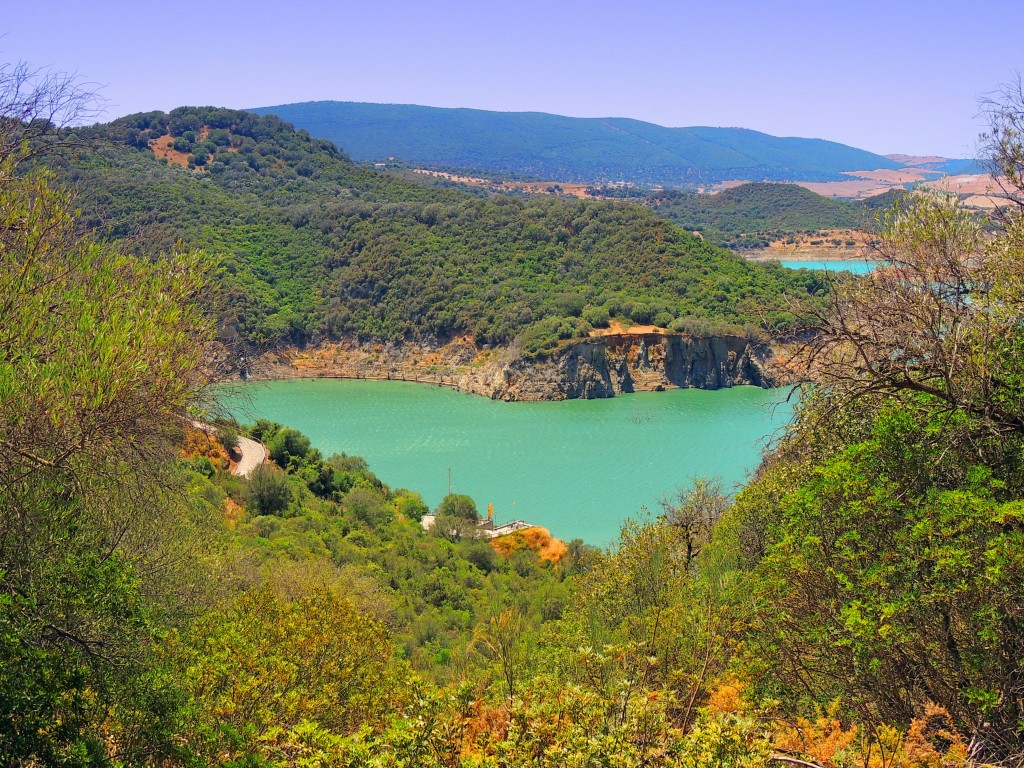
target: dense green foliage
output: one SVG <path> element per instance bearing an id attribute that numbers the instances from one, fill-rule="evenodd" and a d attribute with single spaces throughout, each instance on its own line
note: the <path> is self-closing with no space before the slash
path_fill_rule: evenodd
<path id="1" fill-rule="evenodd" d="M 324 561 L 345 572 L 335 577 L 339 586 L 347 583 L 372 603 L 373 614 L 383 618 L 402 647 L 402 655 L 418 669 L 444 676 L 453 654 L 470 639 L 472 627 L 511 602 L 524 616 L 536 619 L 558 617 L 567 595 L 563 581 L 573 568 L 571 559 L 558 574 L 525 551 L 507 562 L 497 557 L 471 522 L 466 535 L 453 542 L 444 536 L 426 536 L 416 520 L 426 508 L 418 494 L 404 489 L 389 489 L 372 473 L 363 459 L 343 454 L 323 458 L 300 432 L 271 422 L 258 421 L 249 432 L 273 447 L 285 435 L 291 442 L 306 446 L 303 452 L 289 455 L 284 470 L 264 465 L 245 481 L 218 474 L 205 494 L 222 506 L 226 497 L 247 507 L 250 514 L 235 530 L 234 536 L 267 571 L 291 561 L 317 563 L 321 574 L 329 573 Z M 261 473 L 276 477 L 288 490 L 288 501 L 270 514 L 251 496 L 254 484 L 261 483 Z M 470 522 L 477 519 L 475 502 L 465 495 L 450 495 L 440 505 L 438 514 Z M 582 545 L 574 545 L 574 552 L 583 552 Z"/>
<path id="2" fill-rule="evenodd" d="M 776 660 L 775 676 L 794 690 L 805 682 L 823 700 L 841 695 L 883 721 L 909 721 L 927 700 L 940 705 L 997 748 L 1018 749 L 1022 713 L 1019 694 L 1020 660 L 1024 651 L 1019 602 L 1024 579 L 1024 530 L 1021 497 L 1020 438 L 1011 439 L 1003 458 L 980 461 L 936 438 L 946 426 L 941 418 L 928 418 L 929 399 L 924 397 L 848 415 L 850 431 L 846 440 L 822 439 L 808 428 L 800 436 L 811 439 L 811 455 L 794 462 L 781 457 L 755 486 L 745 492 L 735 513 L 745 515 L 753 537 L 764 540 L 761 595 L 771 616 L 759 641 L 766 659 Z"/>
<path id="3" fill-rule="evenodd" d="M 837 143 L 817 139 L 781 138 L 745 129 L 700 127 L 668 128 L 627 118 L 574 118 L 542 113 L 519 113 L 346 102 L 311 102 L 256 109 L 256 113 L 276 115 L 315 136 L 332 140 L 358 161 L 383 161 L 394 158 L 435 167 L 472 170 L 490 176 L 497 174 L 524 175 L 545 180 L 587 183 L 629 181 L 640 184 L 702 184 L 729 179 L 786 180 L 834 180 L 844 171 L 901 167 L 899 163 L 882 156 Z"/>
<path id="4" fill-rule="evenodd" d="M 183 409 L 207 381 L 205 346 L 213 327 L 197 306 L 209 262 L 200 254 L 182 254 L 145 261 L 81 235 L 66 194 L 54 189 L 47 174 L 17 169 L 24 154 L 0 156 L 0 450 L 0 752 L 3 764 L 88 764 L 106 752 L 96 724 L 103 721 L 126 762 L 174 751 L 165 734 L 173 725 L 174 695 L 146 657 L 161 628 L 178 620 L 196 589 L 188 566 L 172 567 L 204 548 L 193 532 L 204 523 L 201 510 L 181 495 L 172 469 Z"/>
<path id="5" fill-rule="evenodd" d="M 294 131 L 275 118 L 206 108 L 132 116 L 85 133 L 113 140 L 113 146 L 67 168 L 66 175 L 77 184 L 87 220 L 113 238 L 169 246 L 179 242 L 202 247 L 222 258 L 226 325 L 252 344 L 274 344 L 353 335 L 366 339 L 446 338 L 469 332 L 482 344 L 506 344 L 532 327 L 533 336 L 553 337 L 551 328 L 568 319 L 576 336 L 590 327 L 577 321 L 587 308 L 645 323 L 664 312 L 668 319 L 694 318 L 734 326 L 788 323 L 788 298 L 821 291 L 817 277 L 754 264 L 695 239 L 636 205 L 483 197 L 412 184 L 353 165 L 327 143 Z M 146 147 L 149 140 L 167 132 L 197 137 L 208 129 L 207 149 L 212 152 L 202 171 L 160 165 Z"/>
<path id="6" fill-rule="evenodd" d="M 474 500 L 470 497 L 463 494 L 448 494 L 441 501 L 436 511 L 437 516 L 452 516 L 461 517 L 469 520 L 474 521 L 479 519 L 479 513 Z"/>
<path id="7" fill-rule="evenodd" d="M 894 266 L 838 289 L 802 356 L 821 387 L 803 404 L 798 421 L 730 514 L 736 516 L 762 604 L 759 655 L 767 674 L 790 695 L 823 701 L 841 695 L 868 718 L 907 722 L 929 702 L 942 708 L 991 753 L 1020 756 L 1024 740 L 1022 597 L 1024 593 L 1024 465 L 1024 419 L 1024 344 L 1020 321 L 1024 300 L 1022 258 L 1023 208 L 1007 209 L 989 234 L 951 197 L 918 194 L 892 209 L 880 240 L 881 255 Z"/>
<path id="8" fill-rule="evenodd" d="M 728 189 L 713 195 L 678 192 L 660 192 L 651 194 L 647 202 L 657 213 L 688 231 L 696 231 L 715 244 L 731 248 L 763 247 L 774 241 L 800 234 L 810 234 L 823 230 L 841 229 L 872 230 L 876 212 L 892 205 L 892 193 L 880 196 L 881 200 L 849 201 L 828 198 L 794 184 L 751 183 Z"/>

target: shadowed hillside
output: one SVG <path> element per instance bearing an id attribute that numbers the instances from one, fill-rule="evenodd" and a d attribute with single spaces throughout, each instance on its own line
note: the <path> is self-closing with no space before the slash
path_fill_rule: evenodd
<path id="1" fill-rule="evenodd" d="M 485 173 L 522 175 L 567 182 L 628 181 L 641 184 L 693 185 L 731 179 L 826 181 L 838 179 L 843 171 L 902 167 L 895 160 L 834 142 L 817 139 L 775 137 L 747 129 L 703 127 L 669 128 L 628 118 L 575 118 L 543 113 L 507 113 L 468 109 L 447 109 L 410 105 L 389 105 L 347 102 L 309 102 L 253 109 L 260 114 L 275 114 L 316 136 L 332 140 L 358 161 L 383 161 L 391 157 L 428 166 L 470 169 Z"/>

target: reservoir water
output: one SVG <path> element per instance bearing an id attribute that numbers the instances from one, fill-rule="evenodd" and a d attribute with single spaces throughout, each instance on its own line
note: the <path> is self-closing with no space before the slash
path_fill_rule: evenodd
<path id="1" fill-rule="evenodd" d="M 780 261 L 781 266 L 793 269 L 798 269 L 802 268 L 832 271 L 846 271 L 856 274 L 868 274 L 877 266 L 876 262 L 864 260 L 822 260 L 820 261 Z"/>
<path id="2" fill-rule="evenodd" d="M 505 403 L 429 385 L 395 382 L 322 379 L 281 381 L 244 386 L 247 404 L 234 406 L 234 414 L 242 423 L 265 417 L 302 430 L 325 456 L 338 451 L 363 456 L 386 484 L 418 491 L 433 509 L 447 492 L 450 468 L 452 491 L 473 496 L 482 513 L 493 502 L 497 522 L 519 519 L 548 528 L 557 538 L 580 538 L 601 547 L 616 540 L 621 523 L 645 506 L 654 511 L 659 497 L 689 483 L 696 476 L 718 476 L 730 492 L 746 480 L 770 437 L 778 433 L 792 414 L 791 406 L 782 402 L 787 391 L 740 387 L 715 391 L 687 390 L 632 394 L 609 399 L 532 403 Z"/>

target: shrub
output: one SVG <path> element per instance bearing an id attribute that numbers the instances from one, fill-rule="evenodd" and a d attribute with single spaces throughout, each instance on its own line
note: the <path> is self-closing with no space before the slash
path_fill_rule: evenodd
<path id="1" fill-rule="evenodd" d="M 390 514 L 385 508 L 382 500 L 378 493 L 366 487 L 355 487 L 344 496 L 344 505 L 354 518 L 374 529 L 390 520 Z"/>
<path id="2" fill-rule="evenodd" d="M 583 311 L 582 316 L 585 321 L 596 328 L 608 327 L 610 323 L 610 313 L 606 306 L 603 305 L 599 306 L 588 306 Z"/>
<path id="3" fill-rule="evenodd" d="M 291 500 L 291 492 L 286 475 L 271 467 L 260 466 L 250 475 L 247 489 L 246 500 L 251 509 L 258 514 L 263 515 L 277 514 L 287 508 Z"/>
<path id="4" fill-rule="evenodd" d="M 667 329 L 674 320 L 674 318 L 672 314 L 666 311 L 660 311 L 654 318 L 653 324 L 658 327 Z"/>
<path id="5" fill-rule="evenodd" d="M 402 515 L 408 519 L 418 521 L 430 510 L 418 493 L 410 491 L 401 491 L 395 500 L 396 509 Z"/>
<path id="6" fill-rule="evenodd" d="M 287 467 L 292 459 L 305 460 L 311 451 L 310 439 L 297 430 L 290 428 L 282 428 L 275 432 L 268 442 L 267 447 L 274 461 L 282 467 Z"/>
<path id="7" fill-rule="evenodd" d="M 467 495 L 459 494 L 447 494 L 437 508 L 436 513 L 439 517 L 444 516 L 453 516 L 475 521 L 479 520 L 480 516 L 475 501 Z"/>

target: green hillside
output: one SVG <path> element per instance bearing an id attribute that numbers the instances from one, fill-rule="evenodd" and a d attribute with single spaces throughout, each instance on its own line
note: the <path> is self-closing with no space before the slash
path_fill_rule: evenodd
<path id="1" fill-rule="evenodd" d="M 481 173 L 520 175 L 566 182 L 629 181 L 642 184 L 694 185 L 730 179 L 826 181 L 840 178 L 842 171 L 902 167 L 888 158 L 834 142 L 814 139 L 776 137 L 746 129 L 702 127 L 670 128 L 627 118 L 575 118 L 543 113 L 508 113 L 477 110 L 344 102 L 310 102 L 253 109 L 260 114 L 274 114 L 317 136 L 332 140 L 357 161 L 383 161 L 392 157 L 422 165 L 476 170 Z"/>
<path id="2" fill-rule="evenodd" d="M 671 191 L 652 193 L 647 203 L 657 213 L 688 231 L 699 231 L 703 236 L 716 244 L 731 248 L 758 247 L 793 233 L 846 228 L 868 230 L 873 226 L 876 211 L 888 208 L 892 201 L 892 195 L 882 195 L 886 203 L 841 200 L 825 197 L 795 184 L 765 183 L 752 183 L 725 190 L 713 195 Z"/>
<path id="3" fill-rule="evenodd" d="M 298 343 L 344 336 L 388 340 L 440 338 L 471 332 L 480 343 L 505 344 L 532 328 L 534 336 L 586 333 L 588 317 L 616 316 L 642 323 L 658 319 L 664 326 L 699 318 L 720 326 L 788 322 L 788 297 L 821 291 L 817 280 L 776 267 L 755 265 L 687 234 L 642 207 L 625 203 L 481 196 L 412 183 L 355 165 L 328 142 L 294 130 L 276 118 L 210 108 L 131 116 L 79 133 L 82 137 L 105 140 L 105 148 L 66 166 L 62 173 L 76 185 L 88 223 L 112 239 L 125 239 L 139 250 L 183 245 L 205 248 L 223 260 L 222 284 L 227 326 L 250 344 Z M 147 143 L 169 133 L 192 168 L 158 162 Z"/>
<path id="4" fill-rule="evenodd" d="M 415 491 L 387 487 L 358 456 L 324 455 L 299 431 L 261 420 L 247 427 L 216 419 L 217 438 L 180 417 L 210 418 L 208 351 L 216 328 L 201 303 L 209 260 L 198 254 L 138 260 L 82 231 L 69 200 L 44 173 L 19 174 L 0 156 L 1 301 L 7 321 L 0 339 L 0 756 L 6 765 L 82 768 L 304 768 L 310 766 L 453 768 L 604 766 L 611 768 L 765 768 L 769 766 L 951 768 L 1020 765 L 1024 755 L 1021 596 L 1024 585 L 1024 457 L 1021 214 L 991 234 L 941 196 L 916 198 L 882 237 L 903 256 L 904 268 L 837 286 L 816 340 L 792 361 L 815 372 L 817 384 L 750 484 L 734 498 L 707 479 L 697 479 L 624 524 L 616 547 L 601 552 L 576 541 L 560 544 L 536 529 L 490 543 L 482 536 L 473 499 L 449 494 L 428 532 L 419 524 L 428 509 Z M 246 477 L 231 474 L 226 455 L 241 443 L 240 431 L 266 444 L 271 459 Z"/>

